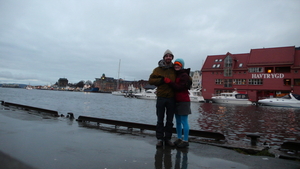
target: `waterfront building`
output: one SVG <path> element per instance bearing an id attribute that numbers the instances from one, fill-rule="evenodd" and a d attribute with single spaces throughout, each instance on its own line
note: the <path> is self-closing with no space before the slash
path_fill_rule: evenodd
<path id="1" fill-rule="evenodd" d="M 20 85 L 18 84 L 1 84 L 1 87 L 14 88 L 20 88 Z"/>
<path id="2" fill-rule="evenodd" d="M 110 92 L 115 90 L 116 86 L 116 80 L 114 78 L 110 77 L 106 77 L 105 74 L 101 74 L 103 75 L 99 78 L 95 78 L 94 85 L 94 87 L 98 87 L 100 92 Z"/>
<path id="3" fill-rule="evenodd" d="M 105 74 L 102 74 L 101 78 L 95 78 L 94 85 L 94 87 L 98 87 L 100 92 L 110 92 L 119 90 L 123 91 L 127 91 L 129 87 L 130 88 L 134 88 L 140 91 L 146 86 L 148 85 L 148 81 L 141 80 L 137 81 L 129 81 L 121 79 L 115 79 L 111 77 L 106 77 Z M 137 90 L 136 92 L 138 92 Z"/>
<path id="4" fill-rule="evenodd" d="M 290 46 L 286 47 L 266 48 L 255 49 L 251 49 L 250 53 L 236 54 L 227 53 L 222 55 L 208 55 L 201 70 L 202 74 L 202 94 L 205 100 L 210 100 L 213 94 L 218 94 L 224 92 L 231 92 L 235 90 L 241 93 L 247 93 L 251 101 L 257 101 L 260 99 L 270 97 L 279 97 L 287 94 L 291 92 L 298 94 L 300 94 L 300 47 Z"/>
<path id="5" fill-rule="evenodd" d="M 58 81 L 58 87 L 61 88 L 67 87 L 68 83 L 68 80 L 65 78 L 60 78 Z"/>
<path id="6" fill-rule="evenodd" d="M 197 70 L 192 72 L 191 71 L 190 75 L 192 78 L 192 89 L 197 89 L 195 88 L 201 89 L 201 82 L 202 76 L 201 71 Z"/>

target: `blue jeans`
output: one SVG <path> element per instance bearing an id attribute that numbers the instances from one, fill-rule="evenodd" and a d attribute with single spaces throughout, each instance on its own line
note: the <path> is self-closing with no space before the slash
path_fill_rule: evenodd
<path id="1" fill-rule="evenodd" d="M 168 98 L 158 97 L 157 99 L 156 108 L 157 120 L 156 133 L 156 137 L 157 139 L 166 140 L 170 140 L 172 136 L 173 122 L 174 115 L 175 109 L 175 99 L 173 98 Z M 166 114 L 166 123 L 164 123 L 164 118 Z"/>
<path id="2" fill-rule="evenodd" d="M 183 130 L 184 137 L 183 139 L 184 141 L 188 141 L 189 133 L 188 115 L 179 115 L 175 114 L 176 121 L 176 125 L 177 137 L 178 139 L 182 139 L 182 128 Z"/>

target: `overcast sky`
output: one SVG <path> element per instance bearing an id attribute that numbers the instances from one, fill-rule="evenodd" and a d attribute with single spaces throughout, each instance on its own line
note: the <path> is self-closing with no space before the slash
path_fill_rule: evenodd
<path id="1" fill-rule="evenodd" d="M 54 84 L 60 78 L 67 78 L 72 83 L 100 78 L 103 73 L 108 77 L 118 78 L 119 61 L 121 60 L 119 77 L 126 80 L 148 80 L 149 75 L 162 57 L 166 49 L 170 49 L 176 58 L 183 58 L 185 62 L 185 68 L 189 67 L 193 71 L 201 69 L 203 63 L 208 55 L 216 55 L 229 53 L 249 53 L 251 49 L 290 46 L 300 46 L 300 0 L 207 0 L 121 0 L 117 1 L 109 0 L 104 1 L 96 0 L 0 0 L 0 83 L 19 83 L 35 85 L 46 85 Z"/>

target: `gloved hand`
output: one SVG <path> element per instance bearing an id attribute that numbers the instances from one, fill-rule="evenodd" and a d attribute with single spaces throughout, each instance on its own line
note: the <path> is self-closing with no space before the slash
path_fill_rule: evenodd
<path id="1" fill-rule="evenodd" d="M 168 84 L 168 83 L 172 82 L 170 81 L 172 80 L 166 77 L 164 77 L 164 82 Z"/>

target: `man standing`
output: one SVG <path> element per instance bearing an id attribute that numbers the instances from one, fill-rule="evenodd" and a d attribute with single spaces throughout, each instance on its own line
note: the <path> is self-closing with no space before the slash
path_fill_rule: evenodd
<path id="1" fill-rule="evenodd" d="M 166 146 L 174 146 L 171 140 L 172 134 L 173 124 L 173 120 L 175 109 L 175 97 L 174 99 L 175 94 L 172 88 L 165 82 L 165 78 L 174 82 L 176 77 L 172 61 L 174 57 L 170 50 L 166 50 L 163 56 L 163 60 L 159 60 L 159 66 L 155 68 L 149 78 L 149 84 L 157 86 L 157 94 L 156 92 L 157 98 L 156 109 L 157 119 L 156 132 L 156 136 L 158 140 L 156 147 L 162 147 L 164 142 Z M 166 122 L 164 125 L 164 119 L 166 113 Z"/>

